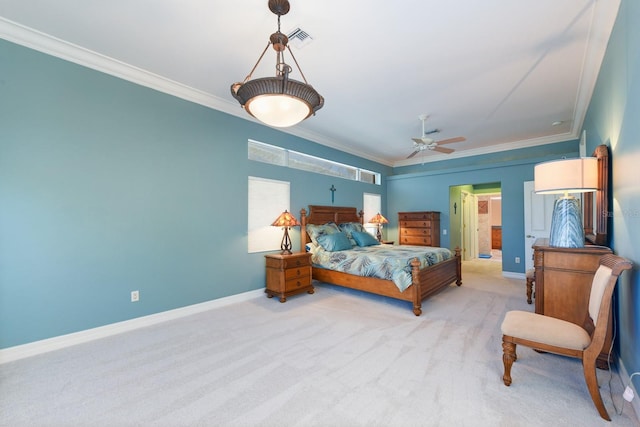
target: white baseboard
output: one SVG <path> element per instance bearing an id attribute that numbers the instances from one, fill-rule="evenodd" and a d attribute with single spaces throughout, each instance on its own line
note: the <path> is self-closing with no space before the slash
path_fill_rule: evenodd
<path id="1" fill-rule="evenodd" d="M 519 273 L 515 272 L 503 271 L 502 273 L 503 277 L 515 279 L 519 279 L 526 280 L 526 276 L 525 273 Z"/>
<path id="2" fill-rule="evenodd" d="M 640 397 L 633 383 L 630 383 L 630 375 L 621 359 L 618 357 L 619 374 L 625 388 L 628 384 L 631 387 L 634 393 L 635 397 L 630 403 L 636 415 L 636 417 L 640 418 Z M 623 403 L 626 404 L 627 402 L 623 400 Z"/>
<path id="3" fill-rule="evenodd" d="M 179 318 L 199 313 L 235 303 L 250 300 L 265 294 L 262 288 L 256 290 L 213 300 L 180 308 L 145 316 L 73 333 L 16 346 L 0 350 L 0 364 L 6 363 L 17 360 L 99 339 Z"/>

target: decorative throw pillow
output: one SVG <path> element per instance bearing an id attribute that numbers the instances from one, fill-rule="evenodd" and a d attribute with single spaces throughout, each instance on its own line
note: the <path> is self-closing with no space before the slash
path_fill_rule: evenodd
<path id="1" fill-rule="evenodd" d="M 351 242 L 352 246 L 355 246 L 356 244 L 355 240 L 352 237 L 352 232 L 362 232 L 366 231 L 362 225 L 357 222 L 350 222 L 346 223 L 342 223 L 338 225 L 340 230 L 347 235 Z"/>
<path id="2" fill-rule="evenodd" d="M 360 232 L 354 231 L 356 232 L 352 232 L 352 238 L 356 241 L 357 245 L 362 247 L 366 246 L 379 245 L 380 243 L 374 236 L 367 232 Z"/>
<path id="3" fill-rule="evenodd" d="M 332 222 L 330 222 L 322 225 L 310 224 L 309 223 L 306 227 L 307 232 L 313 243 L 318 244 L 317 238 L 322 235 L 340 233 L 340 230 L 336 224 Z"/>
<path id="4" fill-rule="evenodd" d="M 348 238 L 345 233 L 337 232 L 339 233 L 319 235 L 317 239 L 319 244 L 327 251 L 331 252 L 344 250 L 353 248 Z"/>

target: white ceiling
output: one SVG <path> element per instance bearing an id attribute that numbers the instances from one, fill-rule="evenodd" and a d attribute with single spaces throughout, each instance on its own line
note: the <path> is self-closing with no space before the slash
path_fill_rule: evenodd
<path id="1" fill-rule="evenodd" d="M 399 166 L 577 139 L 621 0 L 407 0 L 394 2 L 377 0 L 291 0 L 291 11 L 280 19 L 284 34 L 298 27 L 310 34 L 314 41 L 301 48 L 291 47 L 308 82 L 325 98 L 325 106 L 313 117 L 285 131 L 389 165 Z M 267 0 L 0 0 L 0 37 L 251 120 L 230 94 L 230 84 L 245 79 L 277 27 L 277 17 L 267 8 Z M 431 152 L 406 160 L 413 150 L 411 137 L 421 137 L 422 130 L 418 115 L 429 114 L 427 128 L 440 128 L 435 140 L 465 135 L 467 141 L 446 145 L 457 150 L 449 155 Z M 253 77 L 274 76 L 275 52 L 270 48 Z M 291 78 L 303 80 L 296 72 Z"/>

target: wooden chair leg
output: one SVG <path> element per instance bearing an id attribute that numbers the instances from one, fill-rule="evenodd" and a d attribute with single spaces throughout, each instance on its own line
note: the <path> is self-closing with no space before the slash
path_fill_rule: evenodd
<path id="1" fill-rule="evenodd" d="M 517 359 L 516 352 L 516 344 L 509 342 L 505 342 L 503 338 L 502 348 L 503 346 L 503 360 L 504 370 L 503 381 L 506 386 L 510 386 L 512 382 L 511 375 L 511 368 L 513 364 Z"/>
<path id="2" fill-rule="evenodd" d="M 527 302 L 528 304 L 532 304 L 533 283 L 533 280 L 530 278 L 527 278 L 526 281 L 526 290 Z"/>
<path id="3" fill-rule="evenodd" d="M 594 358 L 591 360 L 587 359 L 583 359 L 583 369 L 586 383 L 592 399 L 601 417 L 607 421 L 611 421 L 602 399 L 600 393 L 597 381 L 596 368 L 596 359 Z"/>

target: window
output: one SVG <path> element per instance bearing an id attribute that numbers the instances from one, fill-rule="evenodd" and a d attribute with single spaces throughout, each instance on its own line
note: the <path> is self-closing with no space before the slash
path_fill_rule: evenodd
<path id="1" fill-rule="evenodd" d="M 288 167 L 315 173 L 338 177 L 342 178 L 371 184 L 380 185 L 381 177 L 379 173 L 374 172 L 302 153 L 255 141 L 249 139 L 248 144 L 248 156 L 249 160 L 258 161 L 275 165 Z"/>
<path id="2" fill-rule="evenodd" d="M 379 194 L 363 193 L 363 205 L 364 219 L 365 223 L 364 226 L 367 231 L 376 236 L 378 225 L 368 223 L 369 220 L 374 217 L 377 213 L 381 213 L 381 197 Z"/>

